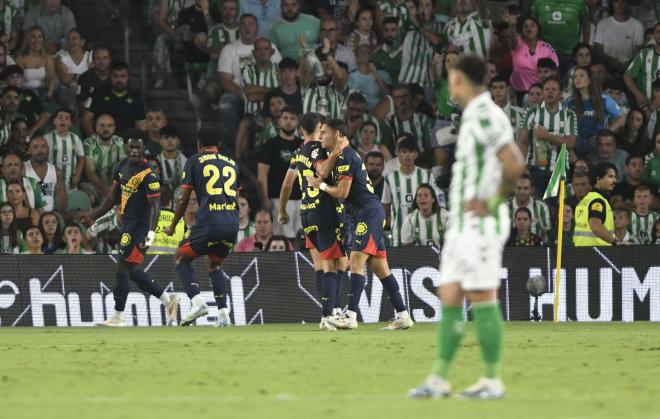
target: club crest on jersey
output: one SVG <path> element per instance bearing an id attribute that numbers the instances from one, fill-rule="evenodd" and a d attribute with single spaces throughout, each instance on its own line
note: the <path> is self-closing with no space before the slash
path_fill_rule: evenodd
<path id="1" fill-rule="evenodd" d="M 129 233 L 124 233 L 121 238 L 120 243 L 121 246 L 127 246 L 131 241 L 131 237 Z"/>
<path id="2" fill-rule="evenodd" d="M 360 222 L 356 227 L 356 234 L 361 236 L 362 235 L 366 234 L 366 233 L 368 229 L 366 223 L 362 222 Z"/>
<path id="3" fill-rule="evenodd" d="M 160 189 L 160 185 L 159 182 L 153 182 L 148 184 L 150 190 L 156 190 Z"/>
<path id="4" fill-rule="evenodd" d="M 314 160 L 315 159 L 317 158 L 319 153 L 319 149 L 317 148 L 312 151 L 311 156 Z"/>

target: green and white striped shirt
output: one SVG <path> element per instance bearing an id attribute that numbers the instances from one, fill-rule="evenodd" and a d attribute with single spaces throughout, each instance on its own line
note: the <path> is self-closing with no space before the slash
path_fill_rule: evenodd
<path id="1" fill-rule="evenodd" d="M 508 102 L 507 105 L 502 108 L 505 113 L 509 119 L 514 133 L 514 138 L 516 143 L 518 145 L 520 128 L 522 129 L 525 115 L 523 109 L 519 107 L 513 106 Z"/>
<path id="2" fill-rule="evenodd" d="M 554 145 L 548 141 L 536 140 L 533 136 L 533 128 L 537 124 L 547 129 L 551 134 L 563 136 L 573 136 L 577 135 L 577 118 L 574 112 L 559 102 L 558 109 L 555 113 L 550 112 L 543 101 L 539 106 L 529 109 L 526 114 L 522 126 L 528 130 L 528 152 L 526 158 L 526 164 L 535 166 L 546 171 L 552 171 L 554 169 L 559 152 L 559 147 Z"/>
<path id="3" fill-rule="evenodd" d="M 445 36 L 449 43 L 456 46 L 463 55 L 475 55 L 487 60 L 492 38 L 492 29 L 488 21 L 482 21 L 476 11 L 467 17 L 465 23 L 461 23 L 458 17 L 450 19 L 444 29 Z"/>
<path id="4" fill-rule="evenodd" d="M 434 47 L 420 30 L 411 30 L 405 36 L 402 46 L 402 66 L 398 77 L 399 82 L 407 84 L 416 83 L 422 86 L 433 86 L 432 76 L 433 72 L 432 66 L 434 51 Z M 440 25 L 434 22 L 424 26 L 427 29 L 437 33 L 441 33 Z"/>
<path id="5" fill-rule="evenodd" d="M 440 208 L 440 210 L 426 219 L 418 209 L 407 215 L 404 220 L 401 232 L 401 241 L 403 245 L 412 244 L 418 246 L 442 246 L 445 231 L 448 218 L 447 212 L 444 208 Z"/>
<path id="6" fill-rule="evenodd" d="M 88 230 L 88 231 L 92 237 L 96 238 L 96 253 L 101 254 L 108 254 L 115 253 L 117 249 L 110 246 L 106 240 L 106 236 L 108 232 L 118 229 L 119 225 L 117 218 L 115 209 L 113 208 L 104 215 L 96 220 L 92 226 Z"/>
<path id="7" fill-rule="evenodd" d="M 532 219 L 531 232 L 539 236 L 543 241 L 547 242 L 548 234 L 552 228 L 551 218 L 549 208 L 543 201 L 530 198 L 530 202 L 525 207 L 529 209 L 532 214 Z M 515 222 L 514 217 L 515 211 L 520 207 L 514 196 L 507 201 L 507 206 L 513 227 Z"/>
<path id="8" fill-rule="evenodd" d="M 270 88 L 272 89 L 280 86 L 279 73 L 277 65 L 269 62 L 267 69 L 263 70 L 256 64 L 252 64 L 243 69 L 241 76 L 241 80 L 242 86 L 253 85 L 259 87 Z M 245 114 L 254 115 L 259 115 L 263 106 L 263 101 L 255 102 L 249 101 L 245 98 L 245 105 L 244 110 Z"/>
<path id="9" fill-rule="evenodd" d="M 5 6 L 0 12 L 0 21 L 1 25 L 0 27 L 5 34 L 10 38 L 13 31 L 19 33 L 20 29 L 20 17 L 19 10 L 11 4 L 5 1 Z"/>
<path id="10" fill-rule="evenodd" d="M 55 131 L 51 131 L 44 136 L 49 146 L 49 161 L 61 170 L 63 181 L 67 190 L 69 190 L 71 177 L 75 174 L 77 167 L 77 157 L 84 157 L 85 155 L 83 144 L 80 138 L 77 134 L 70 132 L 63 137 L 58 136 Z"/>
<path id="11" fill-rule="evenodd" d="M 269 140 L 274 137 L 279 135 L 279 129 L 276 125 L 274 121 L 271 121 L 264 126 L 257 134 L 255 140 L 255 147 L 259 148 L 265 144 Z"/>
<path id="12" fill-rule="evenodd" d="M 8 143 L 10 139 L 11 135 L 11 124 L 7 122 L 4 122 L 0 128 L 0 147 L 1 147 Z M 0 162 L 2 161 L 2 157 L 0 157 Z"/>
<path id="13" fill-rule="evenodd" d="M 21 182 L 26 191 L 27 198 L 30 209 L 31 208 L 41 209 L 46 207 L 47 203 L 42 190 L 37 179 L 23 176 Z M 7 187 L 7 183 L 4 178 L 0 178 L 0 202 L 7 202 L 7 196 L 6 191 Z"/>
<path id="14" fill-rule="evenodd" d="M 447 238 L 460 234 L 469 229 L 476 229 L 481 236 L 494 237 L 503 244 L 508 237 L 510 230 L 510 223 L 506 206 L 501 205 L 497 214 L 484 217 L 479 217 L 470 212 L 466 213 L 464 209 L 465 203 L 473 199 L 488 200 L 498 193 L 502 180 L 502 170 L 501 163 L 497 156 L 498 152 L 505 146 L 515 144 L 510 122 L 500 107 L 493 102 L 489 92 L 484 92 L 469 102 L 462 113 L 460 127 L 456 144 L 456 160 L 452 167 L 452 178 L 450 187 L 449 206 L 450 214 L 447 231 Z"/>
<path id="15" fill-rule="evenodd" d="M 653 96 L 652 83 L 660 77 L 660 55 L 655 52 L 655 47 L 651 46 L 643 49 L 638 53 L 635 56 L 629 65 L 625 73 L 635 81 L 636 85 L 639 89 L 645 95 L 648 100 L 653 101 Z"/>
<path id="16" fill-rule="evenodd" d="M 340 92 L 331 84 L 327 86 L 323 86 L 316 84 L 311 84 L 310 86 L 302 89 L 303 99 L 303 113 L 315 112 L 321 114 L 327 118 L 332 119 L 336 119 L 341 118 L 341 111 L 346 98 L 346 91 Z"/>
<path id="17" fill-rule="evenodd" d="M 250 220 L 244 229 L 239 229 L 236 241 L 235 243 L 240 243 L 243 239 L 251 236 L 255 234 L 255 224 L 254 222 Z"/>
<path id="18" fill-rule="evenodd" d="M 407 133 L 412 134 L 417 140 L 420 152 L 431 148 L 431 131 L 433 122 L 429 117 L 421 113 L 413 112 L 411 116 L 406 120 L 401 120 L 396 113 L 392 117 L 388 119 L 388 124 L 393 141 L 396 142 L 396 139 Z"/>
<path id="19" fill-rule="evenodd" d="M 233 42 L 237 40 L 239 36 L 238 30 L 238 26 L 233 29 L 228 28 L 222 23 L 220 23 L 211 27 L 208 31 L 207 44 L 207 49 L 211 50 L 214 49 L 218 49 L 223 47 L 227 44 Z"/>
<path id="20" fill-rule="evenodd" d="M 651 234 L 655 223 L 660 217 L 658 213 L 651 211 L 646 216 L 639 215 L 636 211 L 632 211 L 630 215 L 630 223 L 628 227 L 629 232 L 635 241 L 639 244 L 645 245 L 652 244 Z"/>
<path id="21" fill-rule="evenodd" d="M 112 174 L 114 169 L 120 160 L 126 156 L 123 139 L 116 135 L 112 136 L 108 145 L 102 145 L 97 133 L 84 140 L 83 145 L 85 158 L 94 161 L 95 172 L 103 182 L 108 186 L 112 184 Z"/>
<path id="22" fill-rule="evenodd" d="M 187 159 L 183 153 L 177 150 L 177 156 L 173 159 L 166 158 L 162 152 L 157 155 L 156 159 L 159 163 L 161 172 L 160 177 L 161 183 L 168 185 L 173 192 L 181 183 L 182 179 L 182 173 Z"/>
<path id="23" fill-rule="evenodd" d="M 424 183 L 432 184 L 432 178 L 431 173 L 427 170 L 416 166 L 410 174 L 406 175 L 402 173 L 400 168 L 387 175 L 384 181 L 384 185 L 382 197 L 382 203 L 386 204 L 390 204 L 391 220 L 390 224 L 393 237 L 392 242 L 393 246 L 402 246 L 401 231 L 405 218 L 412 210 L 418 186 Z"/>

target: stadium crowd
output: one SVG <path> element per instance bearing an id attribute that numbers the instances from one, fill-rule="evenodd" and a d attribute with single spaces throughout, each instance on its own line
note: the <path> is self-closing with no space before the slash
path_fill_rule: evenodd
<path id="1" fill-rule="evenodd" d="M 610 162 L 617 168 L 617 185 L 608 197 L 615 214 L 615 233 L 620 244 L 643 245 L 660 244 L 660 140 L 660 0 L 523 0 L 515 2 L 468 0 L 151 0 L 145 7 L 153 25 L 152 88 L 164 89 L 172 72 L 172 57 L 180 53 L 195 76 L 195 91 L 203 105 L 215 110 L 222 123 L 224 151 L 238 160 L 242 172 L 255 174 L 256 184 L 245 183 L 240 200 L 240 231 L 235 251 L 285 251 L 304 247 L 299 214 L 301 192 L 296 184 L 285 208 L 289 223 L 278 223 L 280 190 L 294 152 L 301 145 L 300 116 L 311 111 L 344 120 L 347 138 L 363 159 L 371 181 L 384 206 L 390 246 L 442 245 L 447 220 L 446 195 L 460 114 L 447 88 L 447 74 L 461 55 L 474 54 L 488 61 L 487 84 L 494 100 L 508 116 L 528 170 L 517 182 L 515 194 L 507 201 L 513 225 L 509 246 L 539 246 L 556 244 L 557 199 L 542 200 L 562 144 L 568 146 L 568 173 L 563 225 L 565 246 L 571 246 L 576 205 L 592 190 L 595 163 Z M 118 215 L 112 210 L 88 229 L 78 223 L 82 214 L 109 194 L 114 166 L 125 156 L 123 135 L 133 127 L 146 132 L 148 159 L 160 170 L 164 226 L 171 217 L 186 158 L 181 144 L 196 144 L 196 138 L 184 138 L 159 105 L 144 103 L 139 91 L 132 89 L 128 64 L 115 60 L 111 48 L 103 44 L 89 45 L 76 25 L 73 12 L 58 0 L 0 0 L 0 254 L 113 253 L 117 248 Z M 192 199 L 182 226 L 171 240 L 161 234 L 150 252 L 172 253 L 194 219 L 196 203 Z"/>

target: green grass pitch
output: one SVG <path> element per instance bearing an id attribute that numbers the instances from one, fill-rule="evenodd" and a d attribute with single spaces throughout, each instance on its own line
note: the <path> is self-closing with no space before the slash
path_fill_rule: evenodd
<path id="1" fill-rule="evenodd" d="M 552 324 L 508 323 L 506 328 L 503 373 L 508 392 L 504 400 L 481 402 L 450 399 L 431 401 L 408 400 L 404 393 L 425 378 L 433 359 L 436 345 L 435 325 L 417 325 L 409 331 L 380 332 L 381 325 L 361 325 L 357 331 L 321 332 L 313 325 L 273 325 L 223 329 L 206 328 L 46 329 L 0 329 L 0 418 L 159 418 L 398 418 L 660 418 L 660 325 L 649 323 L 621 324 Z M 479 350 L 471 324 L 451 374 L 455 390 L 471 384 L 481 371 Z"/>

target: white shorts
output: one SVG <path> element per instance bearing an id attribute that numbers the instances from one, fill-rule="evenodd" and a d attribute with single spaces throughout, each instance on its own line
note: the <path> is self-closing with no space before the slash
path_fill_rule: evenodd
<path id="1" fill-rule="evenodd" d="M 500 269 L 502 265 L 503 242 L 501 237 L 494 235 L 481 235 L 478 230 L 466 229 L 464 231 L 448 233 L 441 255 L 440 268 L 440 286 L 451 283 L 459 282 L 464 291 L 494 290 L 499 288 L 501 282 L 500 277 Z"/>

